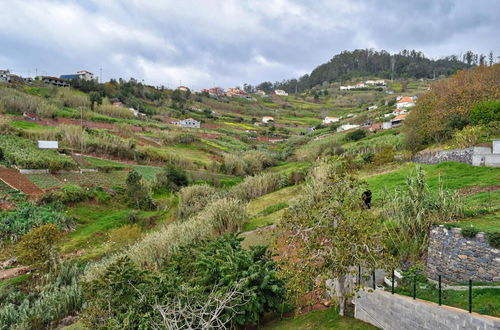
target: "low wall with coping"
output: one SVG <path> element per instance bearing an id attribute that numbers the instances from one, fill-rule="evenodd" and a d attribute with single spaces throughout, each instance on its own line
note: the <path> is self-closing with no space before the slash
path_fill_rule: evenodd
<path id="1" fill-rule="evenodd" d="M 448 229 L 441 225 L 432 228 L 430 232 L 427 262 L 427 276 L 433 279 L 437 279 L 438 275 L 442 275 L 444 281 L 453 282 L 467 282 L 470 278 L 474 281 L 500 281 L 500 250 L 489 245 L 487 234 L 481 232 L 472 237 L 464 237 L 461 232 L 461 228 L 454 228 Z"/>
<path id="2" fill-rule="evenodd" d="M 358 292 L 358 297 L 354 300 L 355 308 L 355 318 L 371 324 L 377 327 L 388 330 L 409 330 L 474 329 L 490 330 L 500 329 L 500 318 L 471 313 L 457 308 L 446 306 L 440 306 L 434 303 L 418 299 L 414 300 L 410 297 L 394 294 L 381 290 L 376 290 L 372 292 L 363 291 Z"/>
<path id="3" fill-rule="evenodd" d="M 411 160 L 416 163 L 427 164 L 438 164 L 442 162 L 450 161 L 454 161 L 463 163 L 468 164 L 472 164 L 472 161 L 474 150 L 473 148 L 467 148 L 463 149 L 442 150 L 438 151 L 421 153 L 417 153 Z"/>

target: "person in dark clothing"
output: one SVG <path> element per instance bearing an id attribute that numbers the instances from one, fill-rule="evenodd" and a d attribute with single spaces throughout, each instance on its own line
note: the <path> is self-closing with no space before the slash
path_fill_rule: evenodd
<path id="1" fill-rule="evenodd" d="M 370 190 L 366 190 L 362 195 L 362 199 L 364 202 L 367 208 L 370 209 L 371 207 L 372 192 Z"/>

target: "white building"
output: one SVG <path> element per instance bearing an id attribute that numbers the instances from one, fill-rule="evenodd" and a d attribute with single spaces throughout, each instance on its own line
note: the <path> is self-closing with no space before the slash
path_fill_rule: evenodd
<path id="1" fill-rule="evenodd" d="M 337 128 L 337 132 L 339 132 L 346 131 L 352 129 L 360 127 L 358 126 L 360 125 L 350 124 L 346 124 L 344 125 L 343 125 Z"/>
<path id="2" fill-rule="evenodd" d="M 365 88 L 368 86 L 364 83 L 358 83 L 354 85 L 340 86 L 340 90 L 347 90 L 356 89 Z"/>
<path id="3" fill-rule="evenodd" d="M 281 96 L 288 96 L 288 93 L 283 90 L 278 90 L 280 89 L 274 91 L 276 95 Z"/>
<path id="4" fill-rule="evenodd" d="M 256 94 L 261 96 L 265 96 L 266 95 L 265 91 L 261 90 L 257 90 Z"/>
<path id="5" fill-rule="evenodd" d="M 263 123 L 267 123 L 271 121 L 274 121 L 274 118 L 271 116 L 264 116 L 263 118 L 262 116 L 262 121 Z"/>
<path id="6" fill-rule="evenodd" d="M 90 72 L 85 70 L 80 70 L 82 71 L 78 71 L 76 74 L 80 76 L 80 79 L 88 81 L 95 80 L 97 80 L 97 76 L 96 78 L 93 73 Z"/>
<path id="7" fill-rule="evenodd" d="M 389 122 L 383 122 L 382 125 L 382 129 L 387 130 L 385 129 L 390 129 L 392 128 L 392 124 L 389 120 Z"/>
<path id="8" fill-rule="evenodd" d="M 377 109 L 379 107 L 376 105 L 371 105 L 373 106 L 369 106 L 368 109 L 369 111 Z"/>
<path id="9" fill-rule="evenodd" d="M 174 123 L 177 125 L 184 128 L 200 128 L 201 124 L 200 122 L 191 118 L 188 118 Z"/>
<path id="10" fill-rule="evenodd" d="M 324 118 L 322 122 L 323 125 L 327 125 L 335 122 L 338 122 L 340 119 L 336 117 L 328 117 L 328 116 Z"/>
<path id="11" fill-rule="evenodd" d="M 378 86 L 386 85 L 385 80 L 381 79 L 377 79 L 379 80 L 369 80 L 365 81 L 365 84 L 370 85 L 380 85 Z"/>
<path id="12" fill-rule="evenodd" d="M 399 99 L 396 104 L 397 109 L 405 108 L 415 106 L 415 102 L 413 98 L 411 97 L 406 96 L 399 98 Z"/>
<path id="13" fill-rule="evenodd" d="M 7 82 L 9 81 L 10 71 L 8 70 L 0 70 L 0 82 Z"/>

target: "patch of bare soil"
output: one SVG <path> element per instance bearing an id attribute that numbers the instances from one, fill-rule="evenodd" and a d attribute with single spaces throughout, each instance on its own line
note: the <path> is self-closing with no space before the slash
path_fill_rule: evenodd
<path id="1" fill-rule="evenodd" d="M 464 196 L 470 195 L 482 192 L 492 192 L 500 189 L 500 185 L 495 185 L 493 186 L 485 186 L 487 187 L 474 186 L 466 187 L 459 190 L 459 193 Z"/>
<path id="2" fill-rule="evenodd" d="M 12 268 L 8 269 L 0 270 L 0 281 L 5 280 L 22 275 L 28 272 L 30 268 L 26 267 L 19 267 L 17 268 Z"/>

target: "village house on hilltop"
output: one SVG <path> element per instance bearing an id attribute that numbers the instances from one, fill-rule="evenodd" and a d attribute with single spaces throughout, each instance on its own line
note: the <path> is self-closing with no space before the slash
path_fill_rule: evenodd
<path id="1" fill-rule="evenodd" d="M 176 125 L 185 128 L 199 128 L 201 127 L 201 123 L 198 121 L 192 118 L 188 118 L 188 119 L 181 120 L 173 123 Z"/>

